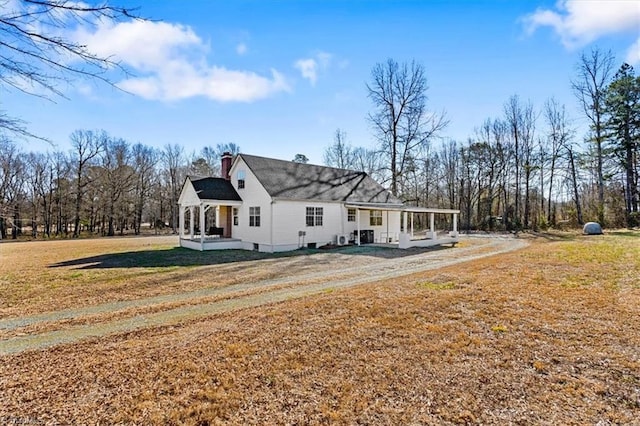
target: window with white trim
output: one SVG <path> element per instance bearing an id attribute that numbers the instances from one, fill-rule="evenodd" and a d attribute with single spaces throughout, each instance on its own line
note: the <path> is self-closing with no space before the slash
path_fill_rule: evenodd
<path id="1" fill-rule="evenodd" d="M 245 188 L 245 171 L 243 170 L 239 170 L 237 173 L 237 185 L 238 189 L 242 189 Z"/>
<path id="2" fill-rule="evenodd" d="M 260 225 L 260 207 L 249 207 L 249 226 L 252 227 L 259 227 Z"/>
<path id="3" fill-rule="evenodd" d="M 356 220 L 356 209 L 354 208 L 348 208 L 347 217 L 347 221 L 350 222 L 355 222 Z"/>
<path id="4" fill-rule="evenodd" d="M 238 226 L 239 225 L 239 221 L 238 208 L 234 207 L 233 210 L 233 224 L 234 226 Z"/>
<path id="5" fill-rule="evenodd" d="M 370 226 L 382 226 L 382 211 L 380 210 L 370 210 Z"/>
<path id="6" fill-rule="evenodd" d="M 306 226 L 323 226 L 323 207 L 306 207 Z"/>

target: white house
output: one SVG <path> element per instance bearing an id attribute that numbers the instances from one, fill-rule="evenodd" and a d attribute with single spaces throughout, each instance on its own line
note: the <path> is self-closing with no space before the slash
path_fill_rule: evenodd
<path id="1" fill-rule="evenodd" d="M 303 247 L 318 247 L 331 243 L 341 245 L 352 243 L 359 244 L 372 243 L 396 245 L 401 248 L 457 242 L 457 222 L 458 210 L 428 209 L 404 206 L 402 202 L 365 173 L 355 171 L 240 154 L 234 158 L 226 152 L 222 158 L 222 178 L 207 177 L 201 178 L 187 177 L 179 198 L 180 246 L 200 250 L 227 249 L 231 248 L 272 252 L 293 250 Z M 434 214 L 453 214 L 453 230 L 444 238 L 437 239 L 434 229 Z M 430 215 L 430 231 L 425 239 L 413 240 L 413 215 L 417 213 Z"/>

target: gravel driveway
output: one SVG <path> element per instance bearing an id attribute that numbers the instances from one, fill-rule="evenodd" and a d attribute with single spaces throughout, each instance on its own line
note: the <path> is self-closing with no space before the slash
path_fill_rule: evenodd
<path id="1" fill-rule="evenodd" d="M 345 261 L 312 268 L 310 272 L 298 271 L 281 278 L 240 283 L 222 287 L 204 288 L 199 290 L 103 304 L 82 308 L 69 309 L 0 320 L 0 331 L 8 332 L 10 337 L 0 340 L 0 355 L 47 348 L 55 345 L 75 342 L 87 338 L 96 338 L 118 333 L 125 333 L 148 327 L 172 325 L 221 313 L 299 298 L 328 291 L 440 268 L 520 249 L 528 245 L 525 241 L 509 237 L 478 238 L 467 247 L 423 251 L 418 254 L 399 257 L 375 259 L 375 262 Z M 282 262 L 285 268 L 287 259 L 278 259 L 274 262 Z"/>

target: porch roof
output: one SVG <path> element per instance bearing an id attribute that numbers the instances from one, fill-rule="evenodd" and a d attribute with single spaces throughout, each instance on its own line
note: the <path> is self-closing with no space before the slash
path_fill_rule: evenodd
<path id="1" fill-rule="evenodd" d="M 376 210 L 395 211 L 415 213 L 425 213 L 448 214 L 459 214 L 460 210 L 450 209 L 444 209 L 424 207 L 400 205 L 396 204 L 368 203 L 359 203 L 351 202 L 344 205 L 348 208 L 354 208 L 366 210 Z"/>
<path id="2" fill-rule="evenodd" d="M 188 176 L 185 181 L 178 203 L 184 207 L 205 205 L 209 206 L 214 205 L 238 206 L 242 204 L 242 200 L 231 183 L 225 179 L 212 177 L 202 178 L 197 178 Z"/>
<path id="3" fill-rule="evenodd" d="M 197 178 L 190 178 L 191 182 L 198 196 L 202 200 L 236 201 L 241 202 L 242 200 L 231 183 L 231 182 L 225 179 L 213 177 Z"/>
<path id="4" fill-rule="evenodd" d="M 201 199 L 199 203 L 195 204 L 190 204 L 186 203 L 182 204 L 184 207 L 195 206 L 205 205 L 206 206 L 242 206 L 242 201 L 221 200 L 219 199 Z"/>

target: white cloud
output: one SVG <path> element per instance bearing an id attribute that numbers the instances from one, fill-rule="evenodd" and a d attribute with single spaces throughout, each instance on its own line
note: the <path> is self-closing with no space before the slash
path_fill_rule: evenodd
<path id="1" fill-rule="evenodd" d="M 155 76 L 132 78 L 120 83 L 123 89 L 139 95 L 148 99 L 174 100 L 188 98 L 196 96 L 205 96 L 223 102 L 230 102 L 235 101 L 248 102 L 267 97 L 276 92 L 289 90 L 284 77 L 275 70 L 271 70 L 271 78 L 266 78 L 257 74 L 243 71 L 235 71 L 220 67 L 212 67 L 202 74 L 189 67 L 183 68 L 179 66 L 174 69 Z"/>
<path id="2" fill-rule="evenodd" d="M 568 48 L 576 48 L 587 44 L 605 35 L 626 32 L 637 32 L 640 27 L 640 6 L 638 2 L 633 0 L 559 0 L 556 6 L 556 10 L 539 9 L 524 18 L 527 32 L 531 34 L 541 27 L 550 26 L 559 36 L 564 46 Z"/>
<path id="3" fill-rule="evenodd" d="M 317 69 L 318 65 L 314 58 L 310 58 L 308 59 L 301 59 L 295 62 L 294 66 L 301 72 L 302 77 L 309 80 L 311 85 L 315 86 L 317 79 Z"/>
<path id="4" fill-rule="evenodd" d="M 629 49 L 627 53 L 626 59 L 625 61 L 630 64 L 633 65 L 640 64 L 640 36 L 636 41 Z"/>
<path id="5" fill-rule="evenodd" d="M 139 21 L 131 21 L 117 24 L 98 24 L 94 32 L 84 28 L 75 32 L 75 39 L 87 45 L 89 50 L 98 55 L 111 57 L 126 67 L 131 67 L 138 76 L 124 79 L 116 84 L 123 89 L 148 99 L 173 101 L 199 96 L 204 96 L 220 102 L 250 102 L 267 97 L 275 93 L 290 90 L 283 75 L 272 69 L 270 75 L 264 76 L 251 71 L 237 70 L 230 70 L 222 66 L 208 64 L 206 57 L 209 48 L 191 28 L 185 26 L 163 22 Z M 237 52 L 241 54 L 239 45 Z"/>
<path id="6" fill-rule="evenodd" d="M 327 69 L 330 66 L 332 55 L 325 52 L 319 52 L 313 56 L 315 57 L 307 58 L 303 58 L 298 60 L 294 63 L 294 67 L 299 70 L 303 78 L 308 79 L 312 86 L 315 86 L 318 76 L 319 71 Z"/>

